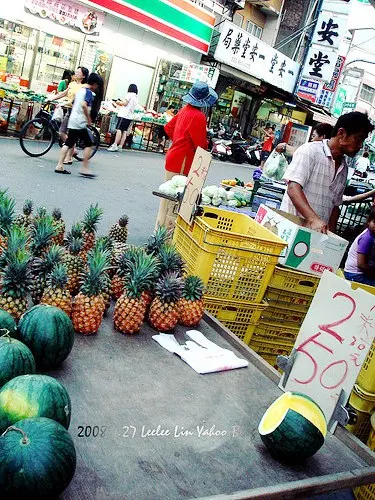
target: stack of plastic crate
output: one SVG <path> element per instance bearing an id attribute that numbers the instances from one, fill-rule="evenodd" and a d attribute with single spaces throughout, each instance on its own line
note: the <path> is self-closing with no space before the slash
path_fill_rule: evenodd
<path id="1" fill-rule="evenodd" d="M 262 314 L 267 307 L 263 297 L 281 253 L 287 244 L 273 233 L 245 215 L 212 207 L 205 207 L 202 215 L 195 218 L 191 225 L 179 216 L 176 222 L 173 239 L 177 249 L 186 263 L 189 274 L 199 275 L 206 285 L 205 304 L 206 310 L 212 314 L 244 342 L 248 345 Z"/>
<path id="2" fill-rule="evenodd" d="M 307 313 L 321 278 L 309 274 L 281 267 L 277 265 L 265 293 L 264 298 L 269 305 L 264 312 L 251 340 L 250 347 L 273 366 L 277 368 L 276 359 L 278 355 L 289 355 L 293 347 L 301 325 Z"/>

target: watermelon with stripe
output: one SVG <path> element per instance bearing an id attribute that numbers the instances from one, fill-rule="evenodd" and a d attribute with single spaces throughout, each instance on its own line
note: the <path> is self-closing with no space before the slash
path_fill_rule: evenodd
<path id="1" fill-rule="evenodd" d="M 69 484 L 74 476 L 76 465 L 76 453 L 72 438 L 66 429 L 54 420 L 42 417 L 28 418 L 17 422 L 8 428 L 0 438 L 0 489 L 3 499 L 27 499 L 50 500 L 60 495 Z"/>
<path id="2" fill-rule="evenodd" d="M 14 378 L 5 384 L 0 390 L 0 433 L 4 431 L 7 427 L 24 418 L 37 417 L 46 417 L 55 420 L 68 429 L 70 423 L 71 413 L 71 402 L 68 393 L 63 385 L 54 378 L 44 375 L 33 374 L 31 375 L 22 375 Z"/>
<path id="3" fill-rule="evenodd" d="M 20 375 L 27 374 L 31 374 L 35 373 L 35 360 L 29 348 L 21 342 L 11 337 L 7 334 L 5 334 L 0 337 L 0 388 L 10 380 Z"/>
<path id="4" fill-rule="evenodd" d="M 296 392 L 286 392 L 279 397 L 268 409 L 265 413 L 259 425 L 259 432 L 263 442 L 270 452 L 272 456 L 278 460 L 290 463 L 299 463 L 315 454 L 321 447 L 324 443 L 325 437 L 327 433 L 327 426 L 325 417 L 319 406 L 309 396 Z"/>
<path id="5" fill-rule="evenodd" d="M 17 338 L 17 326 L 15 321 L 11 314 L 6 311 L 2 309 L 0 309 L 0 335 L 3 333 L 8 333 L 11 337 L 16 338 Z"/>
<path id="6" fill-rule="evenodd" d="M 18 326 L 19 332 L 19 339 L 30 348 L 34 356 L 38 370 L 49 370 L 58 367 L 68 356 L 73 346 L 74 340 L 74 329 L 71 321 L 68 315 L 60 309 L 49 305 L 40 304 L 31 308 L 21 318 Z"/>

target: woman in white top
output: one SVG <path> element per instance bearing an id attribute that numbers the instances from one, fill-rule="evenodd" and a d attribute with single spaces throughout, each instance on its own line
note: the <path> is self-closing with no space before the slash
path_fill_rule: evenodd
<path id="1" fill-rule="evenodd" d="M 127 131 L 131 123 L 134 110 L 138 104 L 138 90 L 136 84 L 131 84 L 128 89 L 128 93 L 123 101 L 116 101 L 115 105 L 119 107 L 118 116 L 118 120 L 116 128 L 116 134 L 114 143 L 108 148 L 108 151 L 114 152 L 122 150 L 124 144 L 127 136 Z"/>

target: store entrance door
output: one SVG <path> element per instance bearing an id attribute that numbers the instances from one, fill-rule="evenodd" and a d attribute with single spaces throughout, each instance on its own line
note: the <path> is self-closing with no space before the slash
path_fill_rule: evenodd
<path id="1" fill-rule="evenodd" d="M 113 62 L 109 78 L 109 81 L 107 91 L 107 99 L 114 99 L 123 98 L 126 94 L 130 84 L 136 84 L 138 88 L 138 93 L 139 103 L 142 105 L 146 105 L 150 90 L 154 72 L 154 68 L 146 66 L 115 56 Z"/>

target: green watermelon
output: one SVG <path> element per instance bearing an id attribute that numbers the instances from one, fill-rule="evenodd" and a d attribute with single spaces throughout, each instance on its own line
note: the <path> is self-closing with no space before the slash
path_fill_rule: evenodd
<path id="1" fill-rule="evenodd" d="M 0 336 L 0 388 L 10 380 L 20 375 L 26 374 L 35 373 L 35 360 L 29 348 L 21 342 L 11 337 L 7 334 Z"/>
<path id="2" fill-rule="evenodd" d="M 14 338 L 18 338 L 17 330 L 17 326 L 15 321 L 11 314 L 6 311 L 2 309 L 0 309 L 0 334 L 5 333 L 6 330 L 10 336 Z M 5 330 L 2 333 L 1 330 Z"/>
<path id="3" fill-rule="evenodd" d="M 325 417 L 319 406 L 310 398 L 303 394 L 295 392 L 286 392 L 279 397 L 268 409 L 265 413 L 259 425 L 259 433 L 263 442 L 266 446 L 274 458 L 281 461 L 291 463 L 299 463 L 315 454 L 323 445 L 327 431 L 327 426 Z"/>
<path id="4" fill-rule="evenodd" d="M 32 374 L 34 375 L 22 375 L 14 378 L 5 384 L 0 390 L 0 433 L 4 431 L 7 427 L 24 418 L 35 417 L 46 417 L 55 420 L 68 429 L 70 423 L 71 413 L 71 405 L 70 398 L 64 386 L 54 378 L 44 375 Z"/>
<path id="5" fill-rule="evenodd" d="M 8 428 L 0 438 L 0 490 L 4 499 L 42 499 L 49 500 L 61 494 L 71 481 L 74 475 L 76 466 L 76 454 L 73 441 L 68 431 L 58 423 L 48 418 L 40 417 L 23 419 Z"/>
<path id="6" fill-rule="evenodd" d="M 58 367 L 68 356 L 73 346 L 74 340 L 74 329 L 71 321 L 68 315 L 60 309 L 49 305 L 37 305 L 28 310 L 21 318 L 19 324 L 19 339 L 29 347 L 33 354 L 36 362 L 37 368 L 43 371 Z"/>

